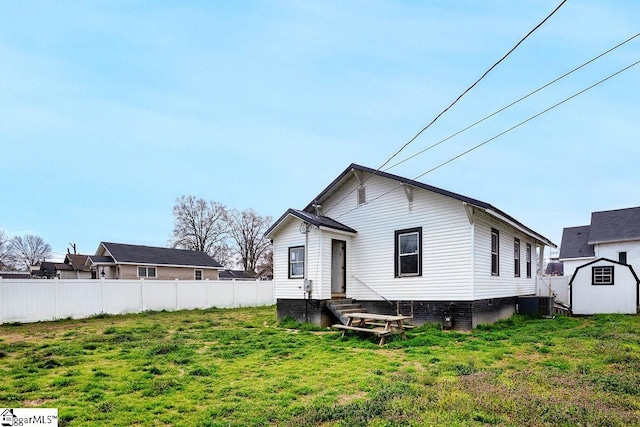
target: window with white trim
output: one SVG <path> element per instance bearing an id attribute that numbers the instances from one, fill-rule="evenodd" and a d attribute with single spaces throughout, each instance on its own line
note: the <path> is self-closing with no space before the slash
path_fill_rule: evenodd
<path id="1" fill-rule="evenodd" d="M 203 270 L 199 269 L 195 269 L 194 272 L 194 280 L 203 280 Z"/>
<path id="2" fill-rule="evenodd" d="M 592 285 L 614 285 L 614 266 L 593 266 L 592 269 Z"/>
<path id="3" fill-rule="evenodd" d="M 139 266 L 137 269 L 138 273 L 138 277 L 142 277 L 153 278 L 157 277 L 156 272 L 156 267 L 147 267 Z"/>
<path id="4" fill-rule="evenodd" d="M 499 230 L 491 228 L 491 275 L 498 276 L 499 274 Z"/>
<path id="5" fill-rule="evenodd" d="M 520 241 L 518 238 L 514 238 L 514 277 L 520 277 L 520 268 L 521 270 L 520 261 Z"/>
<path id="6" fill-rule="evenodd" d="M 289 247 L 289 278 L 304 278 L 305 246 L 299 246 L 297 247 Z"/>
<path id="7" fill-rule="evenodd" d="M 395 231 L 395 277 L 422 276 L 422 227 Z"/>
<path id="8" fill-rule="evenodd" d="M 526 243 L 526 277 L 531 279 L 532 275 L 532 248 L 531 244 Z"/>

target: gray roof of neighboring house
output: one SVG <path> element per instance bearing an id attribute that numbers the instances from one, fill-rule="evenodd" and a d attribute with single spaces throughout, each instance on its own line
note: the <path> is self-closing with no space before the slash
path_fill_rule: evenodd
<path id="1" fill-rule="evenodd" d="M 101 256 L 91 255 L 87 258 L 94 264 L 114 264 L 115 262 L 112 256 Z"/>
<path id="2" fill-rule="evenodd" d="M 247 279 L 251 279 L 255 280 L 256 276 L 255 273 L 248 272 L 241 270 L 219 270 L 219 279 Z"/>
<path id="3" fill-rule="evenodd" d="M 623 209 L 613 210 L 597 212 L 593 212 L 591 216 L 591 226 L 588 240 L 590 244 L 605 242 L 640 239 L 640 207 L 634 207 Z"/>
<path id="4" fill-rule="evenodd" d="M 352 233 L 357 233 L 357 231 L 352 228 L 330 218 L 325 216 L 320 216 L 303 211 L 294 209 L 288 209 L 265 233 L 265 235 L 269 235 L 273 229 L 284 220 L 287 216 L 292 215 L 310 224 L 320 227 L 324 227 L 336 230 Z"/>
<path id="5" fill-rule="evenodd" d="M 561 261 L 553 261 L 548 263 L 545 269 L 545 275 L 548 275 L 563 276 L 563 262 Z"/>
<path id="6" fill-rule="evenodd" d="M 589 224 L 584 226 L 570 227 L 564 228 L 561 242 L 559 258 L 562 259 L 576 258 L 593 257 L 595 254 L 593 246 L 588 243 L 589 240 L 590 228 Z"/>
<path id="7" fill-rule="evenodd" d="M 118 263 L 164 265 L 181 266 L 206 267 L 221 269 L 223 267 L 210 256 L 203 252 L 191 250 L 125 244 L 106 242 L 100 243 L 109 253 L 117 264 Z"/>

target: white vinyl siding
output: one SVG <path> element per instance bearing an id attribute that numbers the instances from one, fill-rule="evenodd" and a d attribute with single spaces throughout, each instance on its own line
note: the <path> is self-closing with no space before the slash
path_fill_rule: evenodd
<path id="1" fill-rule="evenodd" d="M 303 289 L 304 278 L 295 278 L 289 279 L 289 247 L 305 247 L 305 235 L 300 231 L 302 220 L 291 218 L 285 220 L 286 222 L 278 233 L 273 245 L 274 267 L 274 294 L 275 298 L 286 299 L 301 299 L 305 297 Z M 312 227 L 309 233 L 309 244 L 306 249 L 305 258 L 307 265 L 307 274 L 308 278 L 313 279 L 316 274 L 317 263 L 309 260 L 315 260 L 318 255 L 318 230 Z M 313 297 L 318 298 L 314 282 L 314 290 Z"/>
<path id="2" fill-rule="evenodd" d="M 627 242 L 604 243 L 596 245 L 596 258 L 602 257 L 617 261 L 619 260 L 619 252 L 626 252 L 626 258 L 627 264 L 632 265 L 637 274 L 640 274 L 640 241 L 625 241 Z"/>
<path id="3" fill-rule="evenodd" d="M 536 294 L 536 278 L 523 275 L 515 278 L 512 272 L 514 261 L 514 240 L 518 238 L 521 245 L 532 244 L 532 252 L 535 247 L 535 243 L 532 239 L 511 227 L 481 212 L 475 212 L 475 236 L 474 295 L 475 299 L 500 298 L 514 296 Z M 499 265 L 508 266 L 507 270 L 500 276 L 491 275 L 491 232 L 492 228 L 498 230 L 500 236 Z"/>
<path id="4" fill-rule="evenodd" d="M 370 202 L 353 211 L 353 203 L 343 202 L 329 211 L 327 215 L 355 229 L 357 233 L 351 240 L 351 245 L 348 250 L 347 296 L 359 299 L 382 299 L 379 294 L 390 300 L 469 300 L 471 296 L 471 229 L 464 206 L 460 201 L 414 187 L 411 209 L 404 190 L 394 181 L 375 176 L 367 180 L 367 197 Z M 394 259 L 394 231 L 422 226 L 422 276 L 395 278 Z M 356 188 L 356 180 L 352 179 L 323 204 L 330 207 Z M 376 198 L 386 193 L 384 197 Z"/>
<path id="5" fill-rule="evenodd" d="M 531 244 L 534 251 L 537 243 L 527 235 L 481 211 L 476 211 L 471 225 L 464 203 L 459 200 L 422 189 L 413 187 L 407 192 L 394 180 L 365 174 L 367 203 L 355 208 L 359 183 L 355 176 L 348 180 L 323 202 L 325 215 L 356 230 L 355 235 L 314 227 L 309 231 L 306 257 L 307 279 L 313 280 L 313 299 L 329 299 L 331 295 L 331 239 L 346 241 L 346 297 L 365 300 L 416 301 L 466 301 L 536 294 L 535 278 L 514 278 L 512 273 L 514 237 L 520 239 L 522 245 Z M 300 231 L 301 220 L 289 217 L 280 224 L 274 239 L 274 290 L 276 298 L 304 299 L 305 295 L 302 289 L 303 279 L 288 279 L 288 248 L 305 245 L 305 236 Z M 395 231 L 422 228 L 422 276 L 396 277 L 395 264 Z M 502 276 L 491 276 L 491 228 L 499 229 L 500 235 L 500 265 L 505 269 Z M 412 200 L 408 201 L 407 194 L 412 195 Z"/>
<path id="6" fill-rule="evenodd" d="M 629 267 L 612 263 L 606 260 L 600 260 L 593 263 L 577 269 L 571 283 L 571 306 L 573 314 L 582 315 L 588 315 L 600 313 L 623 313 L 636 314 L 637 283 Z M 600 268 L 607 267 L 614 270 L 613 285 L 600 286 L 592 284 L 593 276 L 593 268 Z"/>

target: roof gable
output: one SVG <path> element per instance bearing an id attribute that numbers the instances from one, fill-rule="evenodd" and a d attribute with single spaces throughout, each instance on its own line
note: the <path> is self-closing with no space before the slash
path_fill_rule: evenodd
<path id="1" fill-rule="evenodd" d="M 593 212 L 591 216 L 591 226 L 588 241 L 590 244 L 608 242 L 630 240 L 640 240 L 640 207 L 635 207 L 631 208 L 606 211 Z"/>
<path id="2" fill-rule="evenodd" d="M 594 247 L 588 243 L 591 228 L 588 224 L 584 226 L 570 227 L 564 228 L 561 242 L 559 258 L 561 259 L 582 258 L 595 256 Z"/>
<path id="3" fill-rule="evenodd" d="M 119 243 L 101 242 L 101 247 L 105 249 L 117 264 L 147 264 L 160 265 L 183 266 L 198 267 L 223 268 L 220 264 L 204 252 L 190 250 L 123 244 Z M 100 247 L 96 253 L 98 256 L 101 252 Z"/>
<path id="4" fill-rule="evenodd" d="M 314 204 L 321 204 L 333 194 L 351 178 L 354 171 L 363 172 L 372 174 L 404 184 L 448 197 L 484 210 L 486 213 L 503 221 L 511 224 L 540 241 L 552 247 L 556 247 L 556 245 L 548 239 L 540 234 L 534 231 L 509 215 L 486 202 L 436 187 L 417 181 L 367 167 L 353 163 L 348 167 L 342 173 L 305 207 L 303 211 L 308 213 L 315 212 Z"/>

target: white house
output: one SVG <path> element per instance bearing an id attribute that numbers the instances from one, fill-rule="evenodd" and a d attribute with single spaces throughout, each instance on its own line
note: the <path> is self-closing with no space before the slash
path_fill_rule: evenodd
<path id="1" fill-rule="evenodd" d="M 367 310 L 389 314 L 411 314 L 415 323 L 442 322 L 446 316 L 451 319 L 453 328 L 464 330 L 510 316 L 515 312 L 517 297 L 536 294 L 536 258 L 542 259 L 545 246 L 556 247 L 548 239 L 488 203 L 395 175 L 352 164 L 302 210 L 288 209 L 265 233 L 273 242 L 274 266 L 274 292 L 280 318 L 287 316 L 324 325 L 332 323 L 329 306 L 332 299 L 344 297 L 354 299 Z"/>
<path id="2" fill-rule="evenodd" d="M 571 279 L 569 286 L 571 313 L 578 315 L 588 315 L 600 313 L 615 313 L 636 314 L 640 304 L 639 295 L 639 280 L 632 266 L 604 258 L 600 258 L 577 267 Z"/>
<path id="3" fill-rule="evenodd" d="M 636 270 L 640 268 L 640 207 L 596 212 L 592 212 L 590 225 L 564 228 L 561 244 L 559 259 L 564 262 L 564 276 L 572 276 L 577 267 L 599 258 L 606 258 L 634 266 Z"/>
<path id="4" fill-rule="evenodd" d="M 608 262 L 612 260 L 621 265 L 628 265 L 633 267 L 631 271 L 640 269 L 640 207 L 629 208 L 596 212 L 591 213 L 591 223 L 588 225 L 564 228 L 560 251 L 560 259 L 563 263 L 565 276 L 571 277 L 570 295 L 572 311 L 577 314 L 629 312 L 631 305 L 637 307 L 636 296 L 629 300 L 625 300 L 628 295 L 617 286 L 613 288 L 602 288 L 593 283 L 594 289 L 583 284 L 592 282 L 589 275 L 583 270 L 577 278 L 578 269 L 583 266 L 592 266 L 594 261 L 603 259 Z M 582 298 L 590 298 L 594 294 L 601 295 L 606 300 L 596 307 L 586 309 L 592 313 L 584 313 Z M 617 271 L 621 268 L 612 265 L 609 267 Z M 575 300 L 579 302 L 580 306 L 574 307 Z"/>

